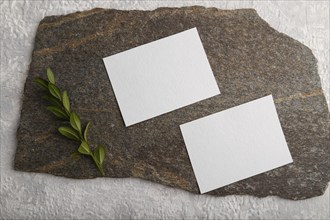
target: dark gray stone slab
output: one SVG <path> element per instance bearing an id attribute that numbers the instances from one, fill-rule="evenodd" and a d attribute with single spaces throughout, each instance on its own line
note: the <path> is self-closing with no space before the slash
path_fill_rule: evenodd
<path id="1" fill-rule="evenodd" d="M 38 28 L 29 73 L 25 85 L 21 118 L 17 135 L 17 150 L 15 160 L 15 170 L 41 172 L 73 178 L 94 178 L 100 175 L 90 158 L 82 157 L 71 159 L 69 155 L 77 149 L 77 144 L 60 136 L 56 130 L 63 122 L 56 120 L 45 108 L 46 102 L 41 99 L 42 92 L 33 82 L 33 78 L 37 76 L 46 77 L 44 70 L 49 66 L 55 71 L 60 89 L 68 90 L 73 107 L 85 121 L 91 121 L 89 139 L 92 145 L 104 144 L 106 148 L 105 172 L 107 177 L 136 177 L 179 188 L 195 193 L 199 191 L 179 128 L 180 124 L 271 94 L 273 95 L 280 120 L 294 163 L 247 179 L 213 191 L 208 194 L 219 196 L 235 194 L 247 194 L 261 197 L 275 195 L 291 199 L 303 199 L 323 194 L 330 179 L 329 148 L 329 112 L 321 87 L 317 69 L 317 62 L 310 49 L 297 41 L 273 29 L 252 9 L 236 10 L 220 10 L 213 8 L 190 7 L 186 8 L 161 8 L 154 11 L 125 11 L 98 9 L 61 16 L 44 17 Z M 102 58 L 182 31 L 196 26 L 221 91 L 220 95 L 126 128 L 120 113 Z"/>

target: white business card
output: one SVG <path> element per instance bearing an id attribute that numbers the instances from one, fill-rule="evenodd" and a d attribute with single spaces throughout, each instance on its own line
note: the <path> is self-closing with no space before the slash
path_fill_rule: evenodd
<path id="1" fill-rule="evenodd" d="M 220 92 L 196 28 L 188 30 L 135 48 L 104 58 L 103 60 L 108 74 L 122 115 L 126 126 L 129 126 L 152 118 L 211 97 L 220 94 Z"/>
<path id="2" fill-rule="evenodd" d="M 264 97 L 193 121 L 181 125 L 180 127 L 193 169 L 201 194 L 227 185 L 246 178 L 265 172 L 292 162 L 292 158 L 289 151 L 280 123 L 273 100 L 272 95 Z"/>

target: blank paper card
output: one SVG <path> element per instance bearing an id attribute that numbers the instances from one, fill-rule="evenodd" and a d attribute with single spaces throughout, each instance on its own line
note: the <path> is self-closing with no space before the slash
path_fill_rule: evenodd
<path id="1" fill-rule="evenodd" d="M 227 185 L 246 178 L 265 172 L 292 162 L 291 156 L 283 133 L 273 100 L 272 95 L 264 97 L 205 117 L 181 125 L 180 127 L 198 185 L 201 193 L 207 192 Z"/>
<path id="2" fill-rule="evenodd" d="M 196 28 L 185 31 L 138 47 L 107 57 L 103 59 L 108 74 L 122 115 L 126 126 L 132 125 L 177 109 L 197 102 L 210 97 L 220 94 L 220 92 Z"/>

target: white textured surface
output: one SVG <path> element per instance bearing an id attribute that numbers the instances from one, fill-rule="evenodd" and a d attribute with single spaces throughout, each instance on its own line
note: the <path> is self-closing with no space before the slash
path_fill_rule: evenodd
<path id="1" fill-rule="evenodd" d="M 184 191 L 137 179 L 113 179 L 75 180 L 42 174 L 18 172 L 13 170 L 13 162 L 16 145 L 15 135 L 19 119 L 23 88 L 31 57 L 34 37 L 38 23 L 44 16 L 65 14 L 79 10 L 90 9 L 96 7 L 127 9 L 152 9 L 162 6 L 183 6 L 194 5 L 215 6 L 219 8 L 255 8 L 261 17 L 265 19 L 274 28 L 298 40 L 311 48 L 318 60 L 319 72 L 324 90 L 329 104 L 329 1 L 207 1 L 186 1 L 182 2 L 172 1 L 83 1 L 72 1 L 60 0 L 56 1 L 18 0 L 0 0 L 1 14 L 0 26 L 1 30 L 1 67 L 0 71 L 1 81 L 1 180 L 0 203 L 0 218 L 19 219 L 59 219 L 70 218 L 83 219 L 120 218 L 153 219 L 157 218 L 178 219 L 184 218 L 235 219 L 329 219 L 329 188 L 323 196 L 301 201 L 290 201 L 275 197 L 257 198 L 249 196 L 238 196 L 214 197 L 203 195 L 194 195 Z"/>

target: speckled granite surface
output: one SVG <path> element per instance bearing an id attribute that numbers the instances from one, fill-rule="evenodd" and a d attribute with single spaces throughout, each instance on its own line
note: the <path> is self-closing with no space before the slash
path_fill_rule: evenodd
<path id="1" fill-rule="evenodd" d="M 198 193 L 198 189 L 183 142 L 178 125 L 183 123 L 272 93 L 275 99 L 277 109 L 286 138 L 294 160 L 293 164 L 262 174 L 209 193 L 214 195 L 249 194 L 258 196 L 277 195 L 285 198 L 300 199 L 321 195 L 326 188 L 329 178 L 329 165 L 327 161 L 329 153 L 329 114 L 317 72 L 316 60 L 308 48 L 296 41 L 274 30 L 252 10 L 242 10 L 226 11 L 195 7 L 179 9 L 159 9 L 155 11 L 120 11 L 99 9 L 60 17 L 46 17 L 41 23 L 38 29 L 31 65 L 25 88 L 21 120 L 17 135 L 18 143 L 15 161 L 15 169 L 27 171 L 42 172 L 75 178 L 92 178 L 98 176 L 98 172 L 91 161 L 83 157 L 73 161 L 69 156 L 76 148 L 75 143 L 66 140 L 57 134 L 57 127 L 62 123 L 57 121 L 42 107 L 45 103 L 40 99 L 41 91 L 31 82 L 34 76 L 44 76 L 43 71 L 48 65 L 52 67 L 58 78 L 60 87 L 68 90 L 74 107 L 84 119 L 92 121 L 89 140 L 106 144 L 107 151 L 106 174 L 110 177 L 123 177 L 134 176 Z M 130 127 L 125 128 L 102 61 L 103 57 L 197 26 L 198 30 L 222 94 L 215 97 Z"/>

